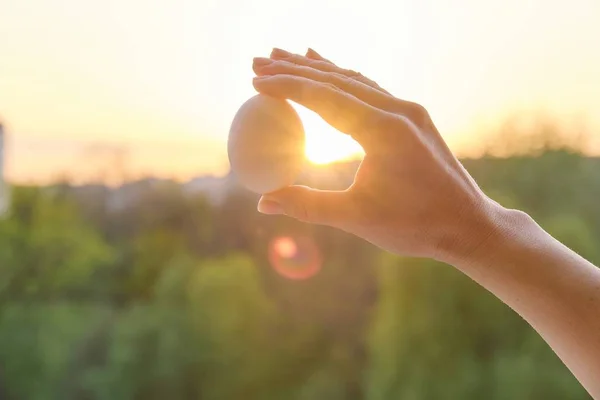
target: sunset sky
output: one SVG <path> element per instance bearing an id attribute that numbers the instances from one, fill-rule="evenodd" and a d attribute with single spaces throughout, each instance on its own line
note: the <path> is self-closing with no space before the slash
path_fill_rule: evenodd
<path id="1" fill-rule="evenodd" d="M 570 121 L 581 117 L 596 135 L 596 145 L 589 150 L 600 154 L 600 3 L 596 0 L 451 0 L 378 0 L 360 1 L 313 0 L 293 1 L 271 0 L 158 0 L 0 0 L 0 116 L 9 131 L 7 170 L 10 179 L 44 181 L 64 172 L 78 178 L 91 176 L 108 162 L 104 152 L 90 150 L 113 146 L 128 148 L 130 174 L 144 173 L 183 178 L 206 173 L 224 174 L 228 167 L 225 145 L 230 121 L 240 105 L 253 94 L 251 62 L 254 56 L 267 56 L 273 46 L 302 53 L 310 46 L 340 65 L 363 72 L 397 96 L 425 104 L 452 149 L 466 154 L 486 137 L 486 128 L 515 112 L 550 112 Z M 311 113 L 299 108 L 306 128 L 309 148 L 327 143 L 345 149 L 343 138 Z"/>

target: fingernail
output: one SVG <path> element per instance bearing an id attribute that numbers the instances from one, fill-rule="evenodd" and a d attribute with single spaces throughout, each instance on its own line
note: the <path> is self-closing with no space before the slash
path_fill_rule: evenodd
<path id="1" fill-rule="evenodd" d="M 281 49 L 277 48 L 273 48 L 272 52 L 271 53 L 271 57 L 281 58 L 288 57 L 292 55 L 291 53 Z"/>
<path id="2" fill-rule="evenodd" d="M 274 61 L 272 59 L 260 57 L 257 57 L 253 59 L 253 65 L 259 67 L 265 66 L 270 64 Z"/>
<path id="3" fill-rule="evenodd" d="M 274 200 L 270 199 L 266 199 L 262 198 L 259 202 L 257 208 L 259 212 L 265 214 L 269 215 L 273 215 L 284 214 L 283 208 L 280 203 Z"/>
<path id="4" fill-rule="evenodd" d="M 314 49 L 310 48 L 308 48 L 306 55 L 310 57 L 321 57 L 319 53 L 317 53 Z"/>
<path id="5" fill-rule="evenodd" d="M 260 75 L 262 76 L 257 76 L 253 77 L 253 80 L 254 82 L 258 81 L 262 81 L 272 77 L 272 75 Z"/>

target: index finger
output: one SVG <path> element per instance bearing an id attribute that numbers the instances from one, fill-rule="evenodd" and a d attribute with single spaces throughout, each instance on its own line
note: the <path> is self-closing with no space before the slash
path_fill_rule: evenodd
<path id="1" fill-rule="evenodd" d="M 283 60 L 300 65 L 307 66 L 326 72 L 332 72 L 341 74 L 370 86 L 384 93 L 391 95 L 389 92 L 384 89 L 374 81 L 355 71 L 348 69 L 341 68 L 331 61 L 324 58 L 314 50 L 309 49 L 306 56 L 295 54 L 276 48 L 271 52 L 271 58 L 279 60 Z"/>
<path id="2" fill-rule="evenodd" d="M 320 82 L 294 75 L 282 75 L 261 76 L 254 78 L 253 84 L 258 92 L 276 97 L 289 99 L 312 110 L 318 114 L 336 129 L 353 137 L 367 152 L 375 146 L 384 133 L 397 118 L 394 114 L 375 108 L 351 95 L 340 90 L 334 85 L 328 83 Z"/>

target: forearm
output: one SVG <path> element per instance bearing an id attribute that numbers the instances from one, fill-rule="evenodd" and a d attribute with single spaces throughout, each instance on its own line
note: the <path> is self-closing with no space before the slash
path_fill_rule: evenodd
<path id="1" fill-rule="evenodd" d="M 452 264 L 494 294 L 524 318 L 546 341 L 592 395 L 600 400 L 600 270 L 553 238 L 524 213 L 492 206 L 489 211 L 488 225 L 472 228 L 472 234 L 484 239 L 469 253 L 449 254 L 446 261 Z"/>

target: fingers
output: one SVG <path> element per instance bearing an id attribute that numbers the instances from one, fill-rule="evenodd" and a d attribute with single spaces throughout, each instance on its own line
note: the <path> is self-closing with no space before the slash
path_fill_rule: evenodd
<path id="1" fill-rule="evenodd" d="M 334 64 L 330 61 L 323 58 L 313 50 L 311 53 L 315 58 L 307 57 L 290 53 L 284 50 L 274 48 L 271 54 L 271 58 L 279 60 L 283 60 L 297 64 L 311 67 L 326 72 L 335 72 L 356 80 L 374 88 L 387 94 L 389 93 L 378 85 L 377 83 L 365 77 L 361 74 L 355 71 L 341 68 Z"/>
<path id="2" fill-rule="evenodd" d="M 374 107 L 396 114 L 402 114 L 418 125 L 430 124 L 429 112 L 419 104 L 409 101 L 398 99 L 379 87 L 376 83 L 367 79 L 359 79 L 352 75 L 353 71 L 349 71 L 338 67 L 312 49 L 308 49 L 307 58 L 278 49 L 274 49 L 272 54 L 277 56 L 270 58 L 254 58 L 253 68 L 258 75 L 274 75 L 278 73 L 288 73 L 308 77 L 312 79 L 334 84 Z M 318 71 L 322 74 L 316 74 L 311 71 Z M 289 66 L 303 67 L 295 69 Z M 285 53 L 286 57 L 277 55 Z M 372 89 L 367 91 L 365 87 Z M 274 61 L 269 64 L 269 60 Z"/>
<path id="3" fill-rule="evenodd" d="M 343 227 L 349 224 L 353 219 L 357 212 L 357 208 L 353 205 L 352 198 L 348 191 L 326 191 L 318 190 L 302 186 L 291 186 L 275 192 L 263 195 L 259 201 L 258 206 L 258 210 L 262 213 L 272 215 L 280 214 L 288 216 L 304 222 L 313 223 L 338 227 Z"/>
<path id="4" fill-rule="evenodd" d="M 334 63 L 327 59 L 322 56 L 313 49 L 311 48 L 310 47 L 307 51 L 306 56 L 307 58 L 315 60 L 324 61 L 335 65 Z"/>
<path id="5" fill-rule="evenodd" d="M 312 80 L 304 77 L 285 74 L 260 76 L 253 79 L 254 86 L 258 92 L 280 98 L 289 99 L 306 107 L 317 113 L 326 121 L 339 131 L 350 135 L 362 145 L 366 152 L 373 151 L 377 146 L 381 136 L 389 134 L 390 129 L 394 129 L 399 117 L 395 115 L 376 108 L 341 90 L 332 84 Z"/>
<path id="6" fill-rule="evenodd" d="M 364 83 L 335 72 L 325 72 L 321 70 L 281 60 L 274 60 L 267 58 L 254 58 L 253 69 L 257 75 L 275 75 L 282 74 L 293 75 L 307 78 L 315 81 L 332 84 L 340 89 L 375 107 L 389 112 L 409 114 L 415 104 L 397 99 Z"/>

